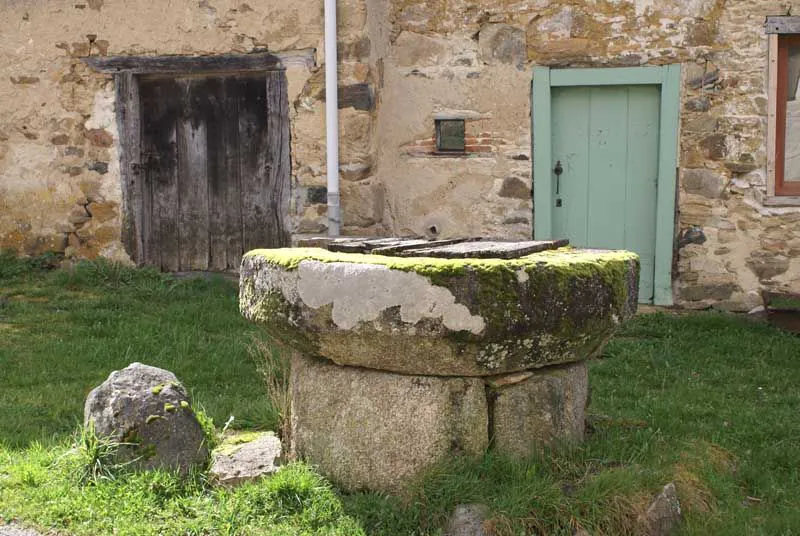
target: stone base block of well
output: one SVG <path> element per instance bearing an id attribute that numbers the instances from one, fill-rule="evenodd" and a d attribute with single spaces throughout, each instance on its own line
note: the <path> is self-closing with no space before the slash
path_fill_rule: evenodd
<path id="1" fill-rule="evenodd" d="M 527 457 L 537 446 L 548 445 L 560 440 L 583 441 L 585 434 L 585 415 L 589 392 L 588 381 L 588 371 L 585 361 L 568 365 L 549 367 L 528 372 L 525 376 L 515 375 L 488 380 L 492 402 L 491 423 L 492 445 L 496 451 L 516 457 Z"/>
<path id="2" fill-rule="evenodd" d="M 454 378 L 406 375 L 338 365 L 325 360 L 295 354 L 292 361 L 291 453 L 294 457 L 306 460 L 345 490 L 365 489 L 392 492 L 398 492 L 429 466 L 453 456 L 482 456 L 488 447 L 488 413 L 485 383 L 481 378 Z"/>

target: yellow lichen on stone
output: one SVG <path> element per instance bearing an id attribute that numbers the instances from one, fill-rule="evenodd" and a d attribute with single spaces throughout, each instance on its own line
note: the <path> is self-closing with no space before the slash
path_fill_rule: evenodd
<path id="1" fill-rule="evenodd" d="M 509 259 L 452 259 L 421 257 L 391 257 L 367 254 L 339 253 L 316 248 L 257 249 L 246 254 L 241 271 L 240 308 L 245 317 L 263 324 L 274 338 L 308 355 L 321 355 L 337 363 L 369 367 L 403 373 L 473 375 L 491 374 L 583 359 L 597 352 L 618 325 L 636 311 L 638 255 L 625 251 L 585 250 L 566 248 Z M 426 283 L 415 287 L 408 278 L 412 275 Z"/>
<path id="2" fill-rule="evenodd" d="M 304 260 L 313 260 L 321 262 L 338 262 L 382 265 L 388 268 L 404 271 L 412 271 L 426 275 L 457 270 L 468 267 L 478 270 L 491 270 L 498 267 L 517 269 L 533 266 L 552 266 L 563 267 L 586 263 L 624 262 L 638 260 L 638 255 L 632 252 L 621 250 L 582 250 L 568 247 L 536 253 L 514 259 L 451 259 L 427 257 L 396 257 L 368 254 L 332 252 L 321 248 L 287 248 L 251 250 L 244 257 L 260 257 L 271 263 L 289 269 L 294 269 Z"/>
<path id="3" fill-rule="evenodd" d="M 266 435 L 274 435 L 274 432 L 252 432 L 245 431 L 239 432 L 225 438 L 219 446 L 215 449 L 215 453 L 231 456 L 241 449 L 245 445 L 253 442 Z"/>

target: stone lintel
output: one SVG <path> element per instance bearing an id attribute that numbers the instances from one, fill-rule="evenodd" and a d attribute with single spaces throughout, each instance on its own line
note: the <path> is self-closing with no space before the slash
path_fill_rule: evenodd
<path id="1" fill-rule="evenodd" d="M 800 34 L 800 16 L 767 16 L 765 23 L 765 33 L 770 34 Z"/>

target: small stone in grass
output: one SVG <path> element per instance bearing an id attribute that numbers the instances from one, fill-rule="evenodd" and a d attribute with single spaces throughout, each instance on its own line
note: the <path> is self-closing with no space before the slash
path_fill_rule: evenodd
<path id="1" fill-rule="evenodd" d="M 271 431 L 261 433 L 240 433 L 226 439 L 212 454 L 212 463 L 210 474 L 214 481 L 223 486 L 232 487 L 248 481 L 252 481 L 274 473 L 279 470 L 279 463 L 282 450 L 280 441 Z"/>
<path id="2" fill-rule="evenodd" d="M 455 509 L 448 522 L 444 534 L 447 536 L 486 536 L 489 534 L 484 528 L 484 523 L 489 514 L 489 510 L 487 506 L 480 504 L 468 504 L 464 505 L 458 505 Z"/>
<path id="3" fill-rule="evenodd" d="M 662 490 L 654 499 L 644 514 L 639 516 L 639 523 L 647 536 L 667 536 L 674 533 L 678 528 L 682 520 L 682 515 L 679 501 L 674 483 L 670 482 Z"/>

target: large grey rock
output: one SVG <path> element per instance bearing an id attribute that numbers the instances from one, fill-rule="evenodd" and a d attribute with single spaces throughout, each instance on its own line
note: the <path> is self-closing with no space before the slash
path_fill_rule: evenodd
<path id="1" fill-rule="evenodd" d="M 532 254 L 517 259 L 436 259 L 420 257 L 403 258 L 330 252 L 312 247 L 250 251 L 243 259 L 240 280 L 240 307 L 244 316 L 263 325 L 275 339 L 307 355 L 324 357 L 340 364 L 410 374 L 444 376 L 487 376 L 586 359 L 598 351 L 621 323 L 635 312 L 638 292 L 638 257 L 630 252 L 562 249 Z"/>
<path id="2" fill-rule="evenodd" d="M 282 450 L 280 439 L 271 432 L 261 433 L 243 433 L 237 434 L 225 440 L 212 454 L 212 463 L 209 473 L 215 482 L 221 485 L 230 487 L 235 486 L 247 481 L 253 481 L 274 473 L 279 470 L 279 462 Z"/>
<path id="3" fill-rule="evenodd" d="M 488 536 L 489 532 L 484 529 L 484 523 L 489 514 L 489 510 L 487 506 L 480 504 L 457 505 L 447 524 L 444 533 L 445 536 Z"/>
<path id="4" fill-rule="evenodd" d="M 654 499 L 644 514 L 639 517 L 639 522 L 644 532 L 648 536 L 668 536 L 677 530 L 682 520 L 682 514 L 679 501 L 674 483 L 670 482 L 662 490 Z"/>
<path id="5" fill-rule="evenodd" d="M 351 367 L 343 367 L 325 361 L 295 354 L 292 363 L 291 451 L 294 457 L 307 460 L 323 474 L 347 490 L 367 489 L 400 493 L 404 486 L 431 465 L 455 455 L 482 456 L 488 446 L 488 417 L 484 384 L 481 380 L 469 378 L 443 378 L 402 375 Z"/>
<path id="6" fill-rule="evenodd" d="M 541 369 L 519 382 L 493 388 L 493 446 L 495 450 L 515 457 L 525 457 L 530 455 L 536 446 L 551 444 L 555 441 L 564 440 L 583 441 L 585 433 L 585 412 L 588 399 L 588 370 L 585 362 Z"/>
<path id="7" fill-rule="evenodd" d="M 193 465 L 205 463 L 209 457 L 204 433 L 190 405 L 190 399 L 184 387 L 172 372 L 138 363 L 133 363 L 124 369 L 112 372 L 105 382 L 91 391 L 85 403 L 84 422 L 86 426 L 92 424 L 97 435 L 125 443 L 117 452 L 117 462 L 130 462 L 137 468 L 144 470 L 158 468 L 186 471 Z"/>

